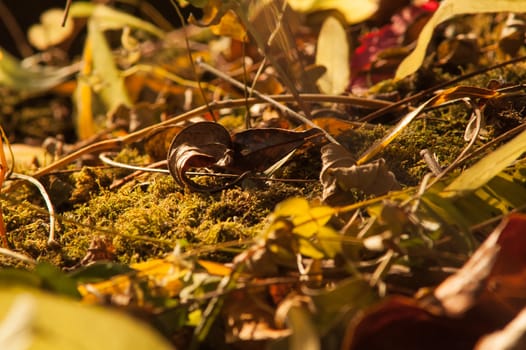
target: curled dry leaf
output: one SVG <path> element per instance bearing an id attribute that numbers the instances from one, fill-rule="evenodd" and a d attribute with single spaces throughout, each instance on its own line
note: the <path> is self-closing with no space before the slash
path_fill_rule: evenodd
<path id="1" fill-rule="evenodd" d="M 179 185 L 188 187 L 193 190 L 200 191 L 212 191 L 224 188 L 211 188 L 197 184 L 186 176 L 186 171 L 192 168 L 198 168 L 219 169 L 241 175 L 231 182 L 227 186 L 234 184 L 242 178 L 248 171 L 261 172 L 274 165 L 299 147 L 309 141 L 318 141 L 324 134 L 318 129 L 312 129 L 304 131 L 294 131 L 276 128 L 252 129 L 239 132 L 232 135 L 221 125 L 213 122 L 200 122 L 189 126 L 175 136 L 168 152 L 168 164 L 171 174 Z"/>
<path id="2" fill-rule="evenodd" d="M 320 175 L 320 179 L 323 186 L 323 199 L 326 201 L 335 202 L 344 201 L 350 191 L 354 189 L 358 189 L 368 194 L 379 195 L 384 194 L 389 191 L 399 189 L 400 186 L 392 172 L 388 168 L 384 160 L 380 159 L 364 165 L 356 165 L 356 160 L 346 149 L 339 145 L 331 144 L 322 147 L 322 159 L 323 167 Z"/>
<path id="3" fill-rule="evenodd" d="M 304 131 L 294 131 L 277 128 L 255 128 L 235 133 L 232 137 L 233 145 L 235 153 L 236 165 L 245 171 L 263 171 L 267 169 L 275 163 L 308 141 L 319 141 L 323 136 L 322 132 L 318 129 L 311 129 Z"/>
<path id="4" fill-rule="evenodd" d="M 230 164 L 232 160 L 231 142 L 230 135 L 223 126 L 213 122 L 201 122 L 189 126 L 182 130 L 173 140 L 170 146 L 168 154 L 168 166 L 171 174 L 179 185 L 188 187 L 195 190 L 206 190 L 200 185 L 195 183 L 186 176 L 186 171 L 191 168 L 206 168 L 223 167 Z"/>

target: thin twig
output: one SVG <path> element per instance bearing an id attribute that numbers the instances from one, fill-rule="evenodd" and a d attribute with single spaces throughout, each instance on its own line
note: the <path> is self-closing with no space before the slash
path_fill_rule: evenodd
<path id="1" fill-rule="evenodd" d="M 31 176 L 26 175 L 22 174 L 14 173 L 10 177 L 16 178 L 27 181 L 34 185 L 38 189 L 42 196 L 48 210 L 49 216 L 49 226 L 50 224 L 49 232 L 48 245 L 52 246 L 56 246 L 60 244 L 55 240 L 55 213 L 53 205 L 45 188 L 37 179 Z"/>
<path id="2" fill-rule="evenodd" d="M 9 249 L 3 248 L 0 247 L 0 254 L 6 256 L 13 258 L 32 265 L 36 265 L 37 263 L 35 260 L 30 257 L 27 256 Z"/>
<path id="3" fill-rule="evenodd" d="M 117 149 L 125 145 L 136 142 L 149 135 L 150 133 L 158 128 L 176 124 L 207 112 L 207 106 L 201 106 L 159 123 L 127 135 L 108 140 L 99 141 L 76 151 L 37 171 L 32 176 L 38 178 L 65 166 L 86 154 Z M 303 99 L 315 102 L 328 102 L 361 105 L 360 106 L 371 108 L 388 105 L 388 102 L 347 96 L 312 94 L 302 94 Z M 245 105 L 246 99 L 233 99 L 235 100 L 217 101 L 212 101 L 209 107 L 213 110 L 227 108 L 241 107 Z M 295 102 L 293 95 L 270 95 L 269 98 L 276 102 Z M 258 96 L 247 100 L 252 104 L 266 101 L 262 98 Z M 11 186 L 4 191 L 12 190 Z"/>
<path id="4" fill-rule="evenodd" d="M 115 153 L 109 152 L 103 152 L 99 154 L 99 159 L 104 163 L 114 167 L 143 172 L 155 172 L 160 173 L 169 174 L 169 169 L 161 169 L 153 167 L 137 166 L 115 161 L 109 157 L 111 154 L 115 155 Z M 166 165 L 166 160 L 155 163 L 155 165 Z"/>
<path id="5" fill-rule="evenodd" d="M 430 95 L 439 90 L 476 76 L 511 64 L 526 60 L 526 55 L 515 58 L 509 60 L 480 70 L 463 75 L 451 80 L 443 82 L 437 85 L 407 97 L 399 101 L 375 111 L 360 119 L 361 122 L 368 122 L 381 116 L 393 110 Z"/>
<path id="6" fill-rule="evenodd" d="M 329 133 L 315 124 L 309 119 L 286 106 L 277 102 L 277 101 L 268 96 L 261 93 L 254 89 L 250 88 L 250 92 L 256 96 L 267 102 L 271 104 L 275 107 L 289 115 L 295 118 L 299 121 L 323 132 L 326 138 L 331 142 L 335 144 L 339 144 Z M 223 79 L 233 85 L 241 89 L 245 89 L 247 86 L 236 80 L 232 78 L 226 74 L 211 66 L 201 60 L 198 60 L 197 63 L 201 68 Z"/>
<path id="7" fill-rule="evenodd" d="M 475 119 L 475 127 L 471 134 L 471 138 L 467 145 L 452 163 L 438 175 L 428 184 L 428 189 L 432 186 L 464 161 L 464 157 L 469 151 L 472 147 L 478 138 L 480 131 L 482 123 L 482 114 L 480 108 L 474 103 L 472 99 L 468 98 L 464 98 L 463 101 L 467 104 L 471 106 Z"/>
<path id="8" fill-rule="evenodd" d="M 200 81 L 199 77 L 192 54 L 187 32 L 185 20 L 180 10 L 178 5 L 176 4 L 175 0 L 170 0 L 172 5 L 174 8 L 180 21 L 187 50 L 188 58 L 192 67 L 197 83 L 198 88 L 205 104 L 211 117 L 215 120 L 215 117 L 213 111 L 201 85 L 201 81 Z"/>
<path id="9" fill-rule="evenodd" d="M 62 27 L 65 27 L 71 6 L 72 2 L 72 0 L 67 0 L 66 6 L 64 10 L 64 13 L 62 23 L 61 22 Z"/>

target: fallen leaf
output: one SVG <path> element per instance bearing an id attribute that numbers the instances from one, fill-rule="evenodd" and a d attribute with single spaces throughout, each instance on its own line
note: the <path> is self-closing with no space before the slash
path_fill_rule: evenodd
<path id="1" fill-rule="evenodd" d="M 431 295 L 425 296 L 419 300 L 405 297 L 393 297 L 365 312 L 359 321 L 352 323 L 349 327 L 343 349 L 402 349 L 406 350 L 427 349 L 472 349 L 477 341 L 484 335 L 501 328 L 511 321 L 508 327 L 502 331 L 479 343 L 488 346 L 495 341 L 506 342 L 512 345 L 523 344 L 524 327 L 524 314 L 512 322 L 526 306 L 526 234 L 526 214 L 511 214 L 493 231 L 469 260 L 459 271 L 442 282 Z M 508 347 L 495 346 L 476 349 L 503 349 Z M 404 338 L 402 334 L 412 334 Z"/>
<path id="2" fill-rule="evenodd" d="M 319 129 L 311 129 L 304 131 L 295 131 L 277 128 L 254 128 L 232 134 L 232 140 L 236 167 L 243 171 L 264 171 L 302 145 L 309 141 L 314 142 L 319 141 L 323 136 Z"/>
<path id="3" fill-rule="evenodd" d="M 318 84 L 320 91 L 326 94 L 340 94 L 344 92 L 349 84 L 350 75 L 349 56 L 349 45 L 347 36 L 344 28 L 340 21 L 330 15 L 324 22 L 321 28 L 318 39 L 315 64 L 325 67 L 326 71 L 318 80 Z"/>
<path id="4" fill-rule="evenodd" d="M 218 169 L 230 171 L 236 174 L 241 174 L 233 183 L 239 180 L 248 171 L 261 172 L 276 164 L 280 165 L 282 160 L 300 146 L 309 141 L 316 139 L 323 134 L 317 129 L 311 129 L 304 131 L 296 131 L 274 128 L 255 128 L 236 133 L 231 136 L 225 128 L 218 123 L 210 122 L 199 122 L 185 128 L 177 134 L 173 140 L 168 153 L 168 164 L 170 172 L 179 185 L 188 187 L 198 191 L 208 191 L 217 189 L 196 184 L 186 176 L 186 171 L 192 168 L 201 168 Z"/>
<path id="5" fill-rule="evenodd" d="M 28 39 L 31 44 L 40 50 L 44 50 L 60 43 L 70 36 L 73 32 L 73 28 L 74 26 L 72 20 L 68 18 L 64 25 L 62 25 L 62 21 L 64 14 L 62 9 L 54 8 L 46 11 L 40 16 L 40 23 L 30 27 L 28 31 Z"/>
<path id="6" fill-rule="evenodd" d="M 395 190 L 401 188 L 392 172 L 388 168 L 384 160 L 380 159 L 364 165 L 356 165 L 355 159 L 346 149 L 341 146 L 332 144 L 322 147 L 322 170 L 320 176 L 320 180 L 323 186 L 323 199 L 331 203 L 345 201 L 344 197 L 349 197 L 350 192 L 354 189 L 360 190 L 367 194 L 379 195 L 384 194 L 391 190 Z"/>
<path id="7" fill-rule="evenodd" d="M 397 70 L 395 77 L 398 80 L 414 73 L 419 69 L 426 55 L 428 45 L 432 37 L 434 29 L 440 24 L 458 15 L 465 14 L 487 13 L 496 12 L 513 12 L 520 13 L 526 11 L 523 1 L 511 0 L 502 0 L 498 1 L 490 0 L 479 0 L 475 1 L 469 0 L 443 0 L 440 4 L 437 10 L 423 28 L 417 41 L 417 44 L 413 52 L 402 61 Z"/>
<path id="8" fill-rule="evenodd" d="M 441 350 L 445 349 L 454 350 L 460 350 L 471 349 L 480 335 L 477 330 L 473 330 L 461 320 L 448 318 L 443 316 L 436 315 L 422 307 L 415 299 L 399 296 L 390 298 L 365 312 L 358 322 L 349 326 L 341 349 L 350 350 L 359 350 L 363 349 L 372 350 Z"/>
<path id="9" fill-rule="evenodd" d="M 411 44 L 415 39 L 414 32 L 420 32 L 421 28 L 429 18 L 435 9 L 432 5 L 437 3 L 434 1 L 430 1 L 422 5 L 418 6 L 413 5 L 404 7 L 392 15 L 390 23 L 379 28 L 366 33 L 359 38 L 360 45 L 354 51 L 352 55 L 351 66 L 351 89 L 358 91 L 361 89 L 367 88 L 371 85 L 394 76 L 396 69 L 403 57 L 407 56 L 407 50 L 400 46 Z"/>
<path id="10" fill-rule="evenodd" d="M 200 185 L 189 179 L 186 175 L 186 171 L 191 168 L 203 168 L 226 167 L 232 163 L 232 149 L 230 135 L 226 129 L 219 124 L 212 122 L 200 122 L 191 125 L 183 129 L 176 135 L 171 144 L 168 153 L 168 166 L 171 174 L 178 184 L 183 187 L 187 186 L 192 189 L 197 190 L 206 190 L 206 186 Z"/>
<path id="11" fill-rule="evenodd" d="M 268 302 L 268 296 L 264 289 L 260 288 L 244 291 L 240 291 L 233 293 L 226 299 L 225 304 L 222 310 L 222 314 L 226 324 L 225 335 L 227 343 L 235 343 L 241 341 L 256 341 L 276 339 L 280 339 L 291 335 L 291 329 L 277 327 L 274 321 L 273 314 L 268 311 L 274 308 Z"/>
<path id="12" fill-rule="evenodd" d="M 465 171 L 448 185 L 445 189 L 445 193 L 449 192 L 453 195 L 460 192 L 469 191 L 473 191 L 485 184 L 508 166 L 523 154 L 526 147 L 526 131 L 523 131 L 513 139 L 489 154 Z"/>
<path id="13" fill-rule="evenodd" d="M 0 349 L 53 349 L 57 350 L 74 349 L 104 349 L 121 350 L 134 348 L 168 350 L 173 348 L 166 340 L 153 330 L 134 319 L 116 311 L 99 308 L 82 304 L 76 301 L 28 289 L 1 288 L 0 293 L 0 320 L 9 319 L 9 323 L 0 323 Z"/>
<path id="14" fill-rule="evenodd" d="M 378 10 L 378 1 L 374 0 L 345 1 L 333 0 L 312 0 L 308 1 L 300 0 L 287 0 L 288 4 L 296 11 L 308 13 L 327 10 L 336 10 L 342 13 L 349 24 L 358 23 L 368 19 Z"/>

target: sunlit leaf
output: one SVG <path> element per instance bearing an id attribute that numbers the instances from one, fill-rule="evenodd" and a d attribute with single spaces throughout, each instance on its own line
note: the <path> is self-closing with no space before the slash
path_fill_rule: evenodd
<path id="1" fill-rule="evenodd" d="M 299 211 L 297 207 L 297 211 L 293 217 L 293 224 L 295 225 L 294 232 L 304 237 L 309 237 L 316 233 L 322 227 L 328 222 L 330 218 L 334 213 L 334 209 L 328 206 L 321 206 L 317 207 L 313 207 L 304 212 Z"/>
<path id="2" fill-rule="evenodd" d="M 17 143 L 18 144 L 11 144 L 10 146 L 14 156 L 15 166 L 29 167 L 35 164 L 45 165 L 51 160 L 50 156 L 44 148 L 40 147 Z M 4 145 L 4 152 L 9 155 L 6 145 Z"/>
<path id="3" fill-rule="evenodd" d="M 374 0 L 341 1 L 337 0 L 310 0 L 306 1 L 300 0 L 287 0 L 288 4 L 296 11 L 310 13 L 317 11 L 330 10 L 336 10 L 342 13 L 349 24 L 361 22 L 371 17 L 378 9 L 378 1 Z"/>
<path id="4" fill-rule="evenodd" d="M 156 26 L 149 22 L 143 20 L 139 18 L 104 5 L 87 2 L 74 2 L 71 6 L 69 13 L 70 16 L 74 18 L 81 18 L 88 17 L 93 21 L 97 23 L 99 29 L 103 31 L 110 29 L 121 29 L 128 26 L 145 31 L 160 38 L 164 37 L 165 33 Z"/>
<path id="5" fill-rule="evenodd" d="M 349 49 L 348 39 L 345 30 L 340 21 L 333 17 L 328 17 L 323 24 L 318 39 L 316 57 L 316 64 L 325 67 L 326 71 L 318 81 L 319 88 L 323 93 L 330 94 L 339 94 L 344 92 L 350 83 L 350 72 Z"/>
<path id="6" fill-rule="evenodd" d="M 299 197 L 294 197 L 281 202 L 277 205 L 273 214 L 278 217 L 284 217 L 296 215 L 303 214 L 308 211 L 310 206 L 308 202 L 305 198 Z"/>
<path id="7" fill-rule="evenodd" d="M 524 131 L 507 143 L 489 154 L 465 171 L 446 187 L 445 191 L 455 193 L 455 192 L 472 191 L 487 183 L 491 179 L 508 166 L 525 152 L 526 148 L 526 131 Z"/>
<path id="8" fill-rule="evenodd" d="M 70 349 L 109 349 L 113 350 L 144 349 L 173 349 L 169 343 L 151 329 L 138 321 L 117 312 L 85 305 L 75 301 L 27 289 L 9 289 L 1 288 L 0 293 L 0 320 L 4 320 L 7 315 L 12 312 L 17 314 L 12 316 L 10 320 L 17 320 L 16 324 L 12 321 L 8 324 L 0 323 L 0 349 L 14 349 L 10 344 L 21 344 L 13 342 L 25 341 L 25 346 L 19 349 L 63 350 Z"/>
<path id="9" fill-rule="evenodd" d="M 234 11 L 227 11 L 221 18 L 220 23 L 216 25 L 211 26 L 211 29 L 214 34 L 219 35 L 227 36 L 240 41 L 246 41 L 248 37 L 245 29 L 243 25 L 239 21 Z"/>
<path id="10" fill-rule="evenodd" d="M 0 84 L 18 90 L 28 92 L 35 92 L 47 90 L 61 83 L 78 71 L 78 67 L 74 65 L 59 68 L 57 67 L 47 67 L 35 66 L 31 67 L 23 66 L 21 62 L 6 51 L 0 47 Z"/>
<path id="11" fill-rule="evenodd" d="M 526 12 L 526 2 L 522 0 L 501 0 L 497 1 L 491 0 L 479 0 L 475 1 L 469 0 L 444 0 L 422 30 L 417 41 L 417 45 L 413 52 L 402 61 L 397 70 L 395 78 L 401 79 L 416 72 L 420 67 L 426 55 L 427 48 L 432 37 L 434 29 L 441 23 L 458 15 L 465 14 L 487 13 L 496 12 Z"/>
<path id="12" fill-rule="evenodd" d="M 131 105 L 124 83 L 123 78 L 117 68 L 113 54 L 103 33 L 97 21 L 90 20 L 88 24 L 88 39 L 92 47 L 93 53 L 93 70 L 92 75 L 100 81 L 100 86 L 93 87 L 98 93 L 109 111 L 120 105 Z"/>
<path id="13" fill-rule="evenodd" d="M 60 43 L 72 34 L 74 26 L 72 20 L 67 20 L 64 26 L 62 24 L 64 14 L 62 9 L 53 8 L 46 11 L 40 16 L 40 23 L 30 27 L 28 31 L 28 38 L 31 44 L 37 48 L 43 50 Z"/>
<path id="14" fill-rule="evenodd" d="M 318 229 L 317 236 L 318 243 L 327 257 L 334 258 L 337 254 L 341 252 L 341 245 L 340 241 L 342 236 L 333 229 L 327 226 L 323 226 Z"/>

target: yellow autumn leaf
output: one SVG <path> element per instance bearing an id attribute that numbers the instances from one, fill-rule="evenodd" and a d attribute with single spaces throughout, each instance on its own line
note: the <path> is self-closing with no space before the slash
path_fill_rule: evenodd
<path id="1" fill-rule="evenodd" d="M 286 0 L 292 9 L 299 12 L 308 13 L 327 10 L 336 10 L 342 13 L 344 17 L 349 24 L 358 23 L 368 19 L 378 10 L 378 0 L 356 0 L 352 1 L 332 0 L 312 0 L 308 1 L 302 0 Z"/>
<path id="2" fill-rule="evenodd" d="M 326 94 L 340 94 L 344 92 L 349 85 L 350 77 L 349 47 L 348 40 L 344 27 L 337 19 L 331 16 L 326 19 L 323 24 L 318 39 L 316 58 L 316 64 L 325 67 L 326 71 L 317 81 L 320 91 Z"/>
<path id="3" fill-rule="evenodd" d="M 416 72 L 420 67 L 425 57 L 428 46 L 433 34 L 434 29 L 440 24 L 458 15 L 465 14 L 490 13 L 495 12 L 526 12 L 526 0 L 501 0 L 497 1 L 493 0 L 445 0 L 440 3 L 440 6 L 423 28 L 418 38 L 416 47 L 413 52 L 404 59 L 399 66 L 394 79 L 401 79 Z"/>
<path id="4" fill-rule="evenodd" d="M 40 23 L 31 26 L 28 31 L 28 40 L 33 46 L 41 50 L 44 50 L 52 46 L 60 43 L 73 33 L 73 23 L 69 18 L 63 27 L 62 23 L 64 14 L 64 10 L 57 8 L 52 8 L 43 13 L 40 18 Z"/>
<path id="5" fill-rule="evenodd" d="M 222 16 L 219 24 L 211 26 L 211 30 L 214 34 L 219 35 L 230 37 L 236 40 L 242 41 L 246 41 L 248 37 L 244 27 L 239 20 L 237 16 L 234 11 L 230 10 Z"/>

